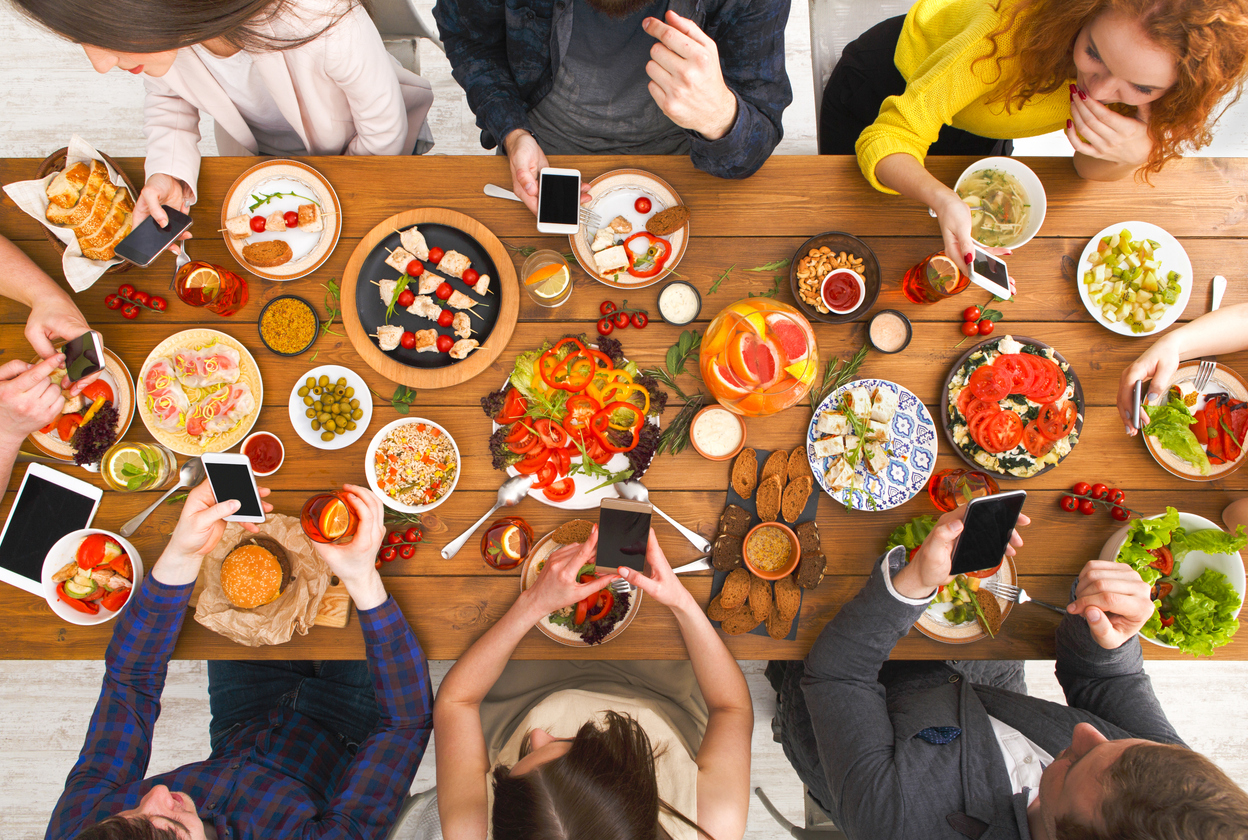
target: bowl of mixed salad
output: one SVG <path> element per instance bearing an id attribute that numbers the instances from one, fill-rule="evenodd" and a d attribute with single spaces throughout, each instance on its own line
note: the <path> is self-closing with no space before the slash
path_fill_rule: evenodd
<path id="1" fill-rule="evenodd" d="M 1215 648 L 1228 643 L 1240 625 L 1237 619 L 1245 592 L 1245 568 L 1239 552 L 1248 544 L 1242 525 L 1231 535 L 1206 518 L 1167 507 L 1164 514 L 1131 521 L 1112 536 L 1101 552 L 1100 560 L 1114 560 L 1131 565 L 1152 588 L 1154 612 L 1139 634 L 1153 643 L 1194 655 L 1211 656 Z"/>
<path id="2" fill-rule="evenodd" d="M 120 535 L 100 529 L 82 529 L 65 534 L 48 552 L 41 572 L 45 598 L 49 606 L 59 617 L 73 624 L 85 626 L 100 624 L 111 620 L 124 608 L 144 574 L 141 558 L 132 544 Z"/>

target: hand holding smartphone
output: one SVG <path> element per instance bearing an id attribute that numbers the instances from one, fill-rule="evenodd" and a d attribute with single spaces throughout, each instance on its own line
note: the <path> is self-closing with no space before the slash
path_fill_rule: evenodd
<path id="1" fill-rule="evenodd" d="M 603 499 L 600 507 L 596 564 L 600 567 L 613 570 L 621 566 L 644 572 L 652 509 L 650 503 L 624 499 Z"/>
<path id="2" fill-rule="evenodd" d="M 973 259 L 970 268 L 969 279 L 974 283 L 1003 299 L 1010 299 L 1014 293 L 1011 284 L 1006 263 L 998 257 L 976 246 L 973 250 Z"/>
<path id="3" fill-rule="evenodd" d="M 580 223 L 581 173 L 577 170 L 545 167 L 540 170 L 537 223 L 537 230 L 542 233 L 574 235 L 579 231 Z"/>
<path id="4" fill-rule="evenodd" d="M 73 383 L 105 369 L 102 337 L 97 331 L 90 330 L 67 343 L 61 348 L 65 356 L 65 366 L 68 382 Z"/>
<path id="5" fill-rule="evenodd" d="M 192 224 L 191 217 L 166 205 L 161 205 L 168 218 L 168 224 L 163 228 L 150 216 L 145 219 L 115 247 L 115 254 L 139 266 L 147 266 L 163 251 L 175 242 Z"/>
<path id="6" fill-rule="evenodd" d="M 217 504 L 234 498 L 240 502 L 240 507 L 236 513 L 223 519 L 228 522 L 264 523 L 265 515 L 249 459 L 246 455 L 231 453 L 206 453 L 200 456 Z"/>
<path id="7" fill-rule="evenodd" d="M 972 499 L 967 505 L 963 520 L 963 530 L 953 551 L 950 574 L 957 575 L 994 568 L 1002 562 L 1026 498 L 1026 491 L 1017 490 Z"/>

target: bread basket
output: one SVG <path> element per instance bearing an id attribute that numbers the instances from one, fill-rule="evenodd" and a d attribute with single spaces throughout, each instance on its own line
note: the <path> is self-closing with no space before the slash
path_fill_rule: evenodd
<path id="1" fill-rule="evenodd" d="M 63 147 L 49 155 L 39 166 L 36 173 L 36 179 L 42 179 L 55 172 L 63 170 L 66 164 L 68 147 Z M 106 154 L 99 152 L 102 159 L 121 175 L 125 186 L 129 189 L 131 197 L 137 202 L 139 191 L 126 173 L 115 160 Z M 47 227 L 43 226 L 42 231 L 59 253 L 63 254 L 67 245 L 54 235 Z M 110 267 L 103 273 L 108 274 L 118 274 L 129 270 L 134 264 L 124 260 Z"/>

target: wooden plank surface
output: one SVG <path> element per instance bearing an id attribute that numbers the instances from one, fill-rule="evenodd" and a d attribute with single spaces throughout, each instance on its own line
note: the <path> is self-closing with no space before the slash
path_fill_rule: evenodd
<path id="1" fill-rule="evenodd" d="M 1162 225 L 1181 239 L 1194 264 L 1194 288 L 1184 321 L 1207 310 L 1210 278 L 1217 272 L 1232 278 L 1225 305 L 1248 300 L 1234 269 L 1248 258 L 1248 160 L 1182 160 L 1149 186 L 1083 183 L 1066 160 L 1028 160 L 1047 185 L 1049 209 L 1042 234 L 1009 260 L 1021 290 L 997 330 L 1047 341 L 1069 358 L 1081 379 L 1088 404 L 1083 440 L 1059 469 L 1014 485 L 1027 489 L 1033 520 L 1017 563 L 1029 593 L 1043 600 L 1064 601 L 1071 579 L 1119 527 L 1104 513 L 1089 517 L 1061 512 L 1055 500 L 1073 481 L 1102 481 L 1127 490 L 1134 508 L 1151 515 L 1169 504 L 1213 519 L 1248 486 L 1241 473 L 1206 485 L 1183 482 L 1160 469 L 1138 440 L 1125 437 L 1114 404 L 1120 371 L 1152 342 L 1115 336 L 1094 323 L 1079 301 L 1070 272 L 1089 237 L 1110 223 L 1138 218 Z M 159 339 L 196 324 L 222 329 L 253 350 L 265 382 L 265 403 L 255 428 L 276 432 L 287 446 L 287 466 L 268 480 L 278 511 L 296 512 L 307 496 L 346 481 L 364 483 L 363 451 L 373 432 L 397 416 L 388 401 L 395 386 L 364 364 L 344 336 L 323 335 L 312 352 L 291 360 L 264 351 L 254 325 L 261 306 L 277 294 L 300 293 L 324 312 L 323 282 L 341 274 L 360 237 L 389 215 L 418 206 L 450 207 L 483 222 L 509 246 L 567 248 L 566 238 L 537 235 L 526 210 L 481 194 L 484 182 L 507 183 L 506 162 L 488 157 L 411 159 L 308 159 L 335 185 L 344 205 L 344 235 L 323 269 L 303 280 L 277 284 L 248 276 L 251 300 L 229 320 L 185 306 L 169 292 L 169 311 L 130 322 L 103 307 L 103 297 L 122 281 L 165 295 L 173 259 L 102 281 L 74 299 L 131 370 L 136 371 Z M 851 158 L 775 158 L 747 182 L 725 182 L 697 172 L 683 159 L 590 158 L 557 160 L 592 176 L 625 165 L 650 169 L 672 183 L 692 209 L 691 242 L 678 271 L 704 295 L 699 330 L 724 306 L 752 292 L 767 291 L 782 274 L 780 300 L 791 301 L 786 273 L 745 270 L 793 254 L 809 236 L 834 228 L 864 237 L 880 261 L 885 284 L 875 308 L 899 308 L 915 322 L 915 341 L 899 356 L 869 355 L 862 373 L 900 381 L 937 412 L 944 380 L 960 349 L 959 312 L 988 296 L 976 289 L 933 306 L 913 306 L 901 295 L 899 278 L 916 261 L 941 247 L 934 223 L 921 207 L 868 189 Z M 386 583 L 403 607 L 431 658 L 455 658 L 510 605 L 518 591 L 515 573 L 486 568 L 473 541 L 453 560 L 443 561 L 436 551 L 489 507 L 500 479 L 483 450 L 488 423 L 477 407 L 482 396 L 503 382 L 516 354 L 562 333 L 592 331 L 600 301 L 622 297 L 574 268 L 576 287 L 568 304 L 552 312 L 521 296 L 520 317 L 506 351 L 479 376 L 462 386 L 421 392 L 412 411 L 447 426 L 465 457 L 454 497 L 421 518 L 428 539 L 415 558 L 385 566 Z M 895 510 L 876 513 L 848 512 L 824 497 L 818 515 L 830 561 L 826 582 L 806 598 L 796 643 L 751 636 L 728 640 L 737 658 L 801 657 L 835 610 L 859 589 L 891 528 L 933 507 L 923 495 Z M 289 391 L 309 367 L 330 362 L 351 366 L 375 390 L 373 423 L 359 444 L 330 454 L 300 442 L 286 414 Z M 730 466 L 703 460 L 691 451 L 657 459 L 645 480 L 657 505 L 704 536 L 713 536 Z M 62 625 L 39 598 L 5 586 L 0 589 L 0 615 L 11 618 L 12 640 L 0 656 L 16 658 L 101 657 L 111 629 Z M 897 648 L 898 657 L 1051 658 L 1054 615 L 1026 605 L 1013 611 L 1001 639 L 964 646 L 942 646 L 912 632 Z M 319 628 L 282 646 L 257 650 L 236 646 L 188 620 L 176 653 L 185 658 L 362 656 L 358 628 Z M 215 230 L 220 198 L 252 159 L 206 158 L 194 214 L 204 235 L 190 242 L 193 256 L 235 268 Z M 587 655 L 610 658 L 680 657 L 686 655 L 669 614 L 649 602 L 624 637 Z M 651 327 L 618 332 L 627 354 L 644 368 L 658 363 L 680 332 L 657 319 L 657 286 L 631 294 L 628 303 L 650 308 Z M 804 403 L 768 419 L 748 420 L 751 445 L 792 448 L 802 441 L 811 413 Z M 59 278 L 59 261 L 37 226 L 5 198 L 0 203 L 0 232 L 19 242 L 44 269 Z M 0 360 L 31 355 L 22 333 L 26 310 L 0 300 Z M 822 359 L 849 355 L 864 341 L 863 325 L 814 325 Z M 178 512 L 163 506 L 132 540 L 145 559 L 155 560 Z M 107 492 L 95 524 L 114 529 L 155 497 Z M 528 499 L 515 509 L 542 534 L 571 516 Z M 534 659 L 582 655 L 532 632 L 517 653 Z M 698 553 L 660 521 L 655 528 L 674 565 L 693 559 Z M 38 160 L 0 160 L 0 183 L 30 177 Z M 950 183 L 970 160 L 932 160 L 932 171 Z M 1241 639 L 1218 651 L 1218 658 L 1248 658 L 1248 641 Z M 703 604 L 709 595 L 709 574 L 685 578 Z M 962 466 L 942 438 L 937 468 Z M 1248 353 L 1222 357 L 1229 366 L 1248 371 Z M 0 508 L 5 516 L 21 473 L 20 465 Z M 142 160 L 122 159 L 126 171 L 141 173 Z M 150 440 L 140 421 L 126 437 Z M 735 263 L 736 268 L 711 292 L 720 275 Z M 1150 656 L 1174 655 L 1146 644 Z"/>

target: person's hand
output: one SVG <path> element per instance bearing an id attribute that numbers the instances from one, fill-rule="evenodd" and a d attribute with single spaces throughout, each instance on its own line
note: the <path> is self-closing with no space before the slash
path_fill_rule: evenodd
<path id="1" fill-rule="evenodd" d="M 163 228 L 169 224 L 168 216 L 161 205 L 166 205 L 184 213 L 188 213 L 193 192 L 187 184 L 166 174 L 158 173 L 151 176 L 147 181 L 135 203 L 133 228 L 137 228 L 142 221 L 150 216 Z M 179 241 L 191 238 L 192 234 L 189 230 L 178 236 Z M 167 249 L 176 254 L 181 252 L 176 242 Z"/>
<path id="2" fill-rule="evenodd" d="M 357 530 L 351 541 L 342 545 L 314 543 L 314 549 L 346 587 L 358 609 L 365 610 L 378 606 L 386 600 L 387 596 L 376 566 L 376 557 L 386 533 L 384 508 L 379 498 L 368 489 L 353 485 L 343 485 L 344 496 L 359 520 Z"/>
<path id="3" fill-rule="evenodd" d="M 905 597 L 915 599 L 926 598 L 939 587 L 953 580 L 951 573 L 953 551 L 962 532 L 966 506 L 965 504 L 943 515 L 908 565 L 893 576 L 892 581 L 895 590 Z M 1024 542 L 1016 529 L 1011 535 L 1004 556 L 1013 556 Z M 1024 527 L 1031 523 L 1026 515 L 1020 514 L 1017 521 L 1018 527 Z"/>
<path id="4" fill-rule="evenodd" d="M 1153 147 L 1153 142 L 1147 129 L 1152 107 L 1147 103 L 1140 104 L 1135 115 L 1130 117 L 1118 113 L 1088 95 L 1075 85 L 1071 85 L 1071 117 L 1064 132 L 1075 151 L 1100 160 L 1137 167 L 1147 162 Z"/>
<path id="5" fill-rule="evenodd" d="M 236 514 L 241 502 L 232 498 L 217 504 L 209 481 L 205 480 L 189 492 L 176 525 L 157 564 L 152 571 L 153 576 L 167 585 L 180 585 L 195 581 L 204 557 L 219 543 L 226 526 L 225 517 Z M 256 534 L 259 530 L 254 523 L 239 523 L 246 530 Z M 262 499 L 270 494 L 269 488 L 260 487 L 258 491 Z M 273 506 L 265 501 L 261 503 L 266 513 L 272 511 Z"/>
<path id="6" fill-rule="evenodd" d="M 737 98 L 724 82 L 716 43 L 692 21 L 668 10 L 665 22 L 649 16 L 643 22 L 643 29 L 658 41 L 650 49 L 651 60 L 645 66 L 650 79 L 648 89 L 655 102 L 676 125 L 697 132 L 711 141 L 721 139 L 731 128 L 737 116 Z"/>
<path id="7" fill-rule="evenodd" d="M 583 584 L 578 581 L 579 573 L 582 567 L 595 565 L 598 529 L 595 525 L 586 543 L 563 546 L 551 553 L 533 586 L 527 592 L 535 620 L 579 601 L 601 590 L 619 577 L 615 574 L 607 574 Z"/>
<path id="8" fill-rule="evenodd" d="M 648 536 L 646 552 L 646 575 L 626 567 L 619 567 L 618 571 L 620 576 L 640 589 L 659 603 L 673 610 L 689 605 L 692 601 L 692 596 L 673 571 L 657 540 L 655 532 L 651 529 Z"/>
<path id="9" fill-rule="evenodd" d="M 1143 581 L 1138 572 L 1126 564 L 1110 561 L 1093 560 L 1088 562 L 1080 573 L 1076 590 L 1076 600 L 1066 607 L 1070 615 L 1082 615 L 1087 622 L 1093 638 L 1103 649 L 1114 650 L 1134 636 L 1153 614 L 1154 606 L 1151 597 L 1151 587 Z"/>
<path id="10" fill-rule="evenodd" d="M 941 233 L 945 254 L 949 256 L 958 267 L 962 274 L 969 276 L 973 253 L 976 247 L 998 256 L 1009 256 L 1013 252 L 1007 248 L 984 248 L 976 243 L 971 233 L 972 221 L 970 207 L 951 189 L 942 192 L 940 199 L 935 202 L 931 209 L 936 216 Z M 1014 279 L 1010 277 L 1011 296 L 1015 293 Z"/>
<path id="11" fill-rule="evenodd" d="M 55 354 L 33 365 L 18 359 L 12 360 L 0 367 L 0 438 L 10 443 L 19 443 L 29 434 L 58 419 L 65 402 L 59 386 L 51 381 L 50 374 L 65 360 L 63 355 Z"/>
<path id="12" fill-rule="evenodd" d="M 1142 399 L 1150 404 L 1159 404 L 1167 386 L 1177 371 L 1180 361 L 1178 349 L 1170 334 L 1161 338 L 1126 368 L 1121 375 L 1117 397 L 1117 407 L 1127 434 L 1133 437 L 1139 431 L 1132 426 L 1134 406 L 1134 385 L 1136 381 L 1150 380 L 1149 388 L 1142 395 Z M 1147 422 L 1147 417 L 1142 414 L 1141 422 Z"/>
<path id="13" fill-rule="evenodd" d="M 512 187 L 515 194 L 536 217 L 538 211 L 539 185 L 540 171 L 549 166 L 549 162 L 537 141 L 531 133 L 523 129 L 515 129 L 508 136 L 503 144 L 506 151 L 512 175 Z M 591 199 L 588 186 L 582 182 L 581 204 L 587 204 Z"/>
<path id="14" fill-rule="evenodd" d="M 69 297 L 63 293 L 42 295 L 36 298 L 33 305 L 25 327 L 25 336 L 31 345 L 41 358 L 46 359 L 57 353 L 52 342 L 56 339 L 68 341 L 88 332 L 90 328 L 85 318 Z"/>

